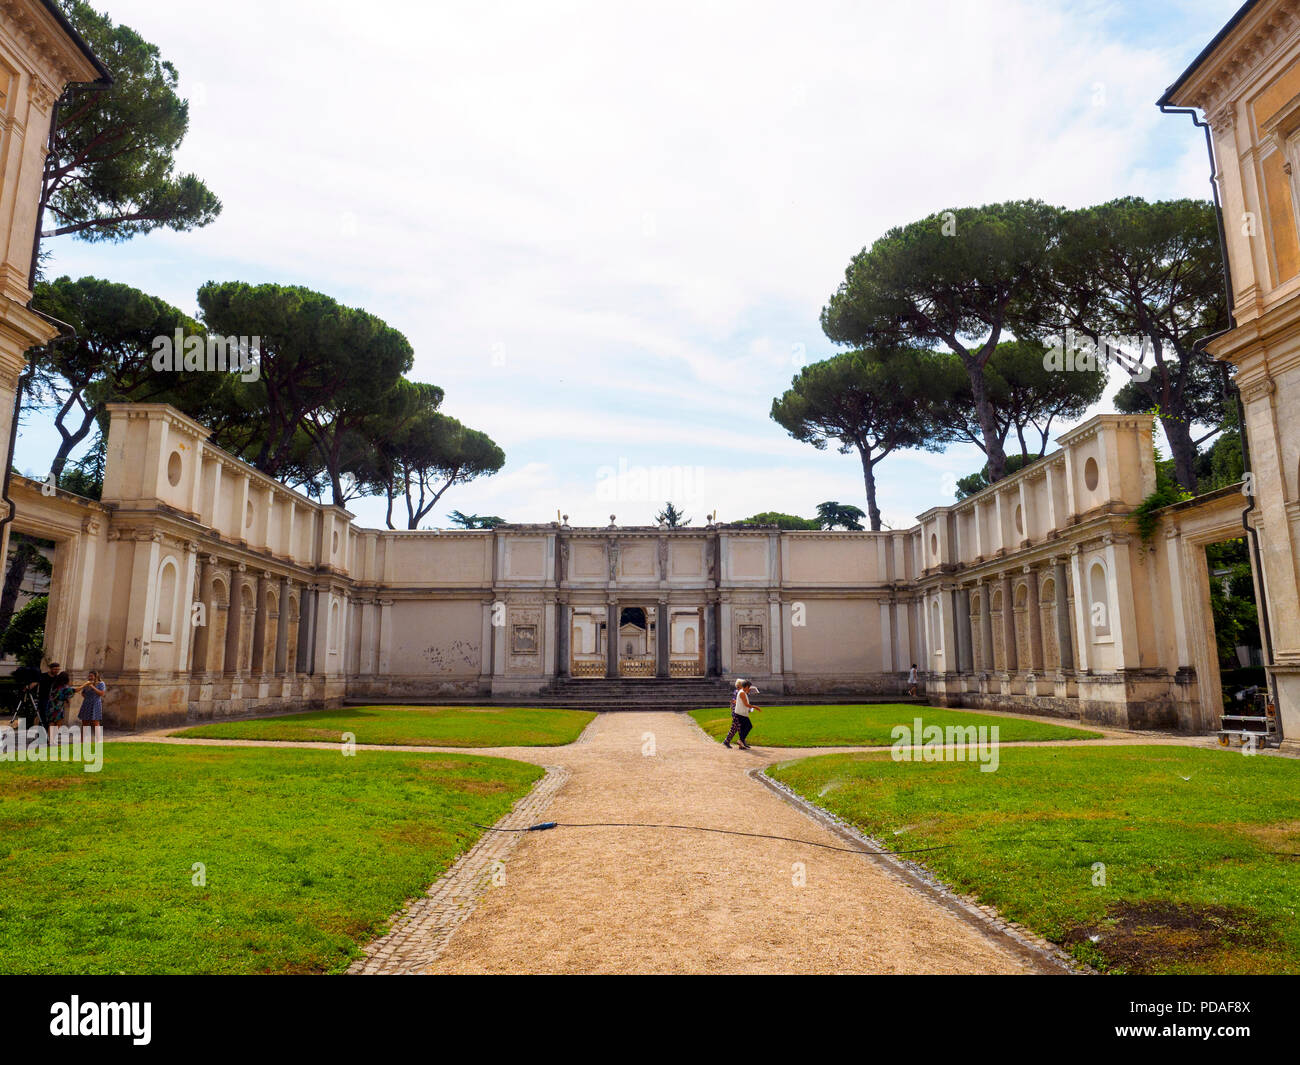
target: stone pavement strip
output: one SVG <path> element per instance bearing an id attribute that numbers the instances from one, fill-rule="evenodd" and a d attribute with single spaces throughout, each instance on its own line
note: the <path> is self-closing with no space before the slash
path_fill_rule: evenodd
<path id="1" fill-rule="evenodd" d="M 782 750 L 729 751 L 707 737 L 686 714 L 637 712 L 603 714 L 592 723 L 579 744 L 558 748 L 458 749 L 547 765 L 549 776 L 499 824 L 520 828 L 543 819 L 585 825 L 532 833 L 489 833 L 419 900 L 412 904 L 351 971 L 369 973 L 1006 973 L 1063 972 L 1050 952 L 1034 950 L 993 921 L 971 919 L 868 855 L 846 849 L 846 838 L 749 776 L 749 769 L 813 752 Z M 735 830 L 785 838 L 753 838 L 679 828 L 626 827 L 628 822 Z"/>
<path id="2" fill-rule="evenodd" d="M 471 915 L 479 898 L 502 876 L 508 856 L 522 836 L 517 831 L 486 832 L 420 899 L 414 901 L 393 920 L 391 930 L 365 948 L 366 956 L 350 965 L 349 974 L 399 975 L 417 973 L 432 965 L 458 926 Z M 549 765 L 547 775 L 493 827 L 500 829 L 522 829 L 536 823 L 569 774 L 562 768 Z"/>

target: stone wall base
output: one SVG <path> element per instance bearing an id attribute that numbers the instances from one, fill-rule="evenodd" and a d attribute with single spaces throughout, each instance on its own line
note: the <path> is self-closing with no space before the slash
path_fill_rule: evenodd
<path id="1" fill-rule="evenodd" d="M 1077 720 L 1082 723 L 1131 730 L 1174 730 L 1198 734 L 1207 730 L 1202 723 L 1194 675 L 1174 675 L 1155 670 L 1109 674 L 1031 673 L 1000 674 L 996 673 L 930 676 L 925 691 L 927 701 L 940 706 L 1039 714 Z"/>
<path id="2" fill-rule="evenodd" d="M 157 674 L 127 675 L 106 673 L 104 678 L 108 687 L 104 703 L 104 720 L 109 727 L 137 731 L 208 720 L 266 712 L 331 708 L 341 706 L 345 694 L 344 678 L 300 674 L 287 677 L 235 677 L 211 674 L 177 677 Z M 74 718 L 81 701 L 74 698 L 71 711 Z"/>
<path id="3" fill-rule="evenodd" d="M 900 695 L 907 691 L 906 674 L 834 674 L 830 675 L 799 673 L 787 673 L 782 675 L 765 678 L 752 678 L 762 691 L 770 691 L 789 694 L 825 695 L 829 694 Z"/>
<path id="4" fill-rule="evenodd" d="M 479 676 L 439 677 L 423 674 L 392 674 L 384 677 L 352 675 L 346 681 L 346 696 L 350 699 L 373 699 L 385 702 L 406 699 L 421 701 L 445 697 L 470 698 L 489 695 L 492 691 L 492 678 Z M 537 690 L 543 682 L 539 681 L 533 691 Z"/>

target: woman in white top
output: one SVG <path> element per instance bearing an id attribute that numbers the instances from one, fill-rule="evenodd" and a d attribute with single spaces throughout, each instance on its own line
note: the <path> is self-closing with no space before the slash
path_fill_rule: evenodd
<path id="1" fill-rule="evenodd" d="M 739 745 L 741 749 L 751 749 L 746 741 L 752 726 L 749 712 L 761 709 L 749 701 L 750 692 L 757 694 L 758 690 L 748 680 L 738 679 L 736 683 L 736 697 L 732 712 L 732 720 L 730 729 L 723 745 L 730 749 L 732 738 L 739 734 Z"/>

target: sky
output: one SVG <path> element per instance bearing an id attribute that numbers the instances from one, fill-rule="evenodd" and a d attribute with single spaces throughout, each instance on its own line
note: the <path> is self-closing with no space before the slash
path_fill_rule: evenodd
<path id="1" fill-rule="evenodd" d="M 192 233 L 157 232 L 112 246 L 51 238 L 47 277 L 92 275 L 130 284 L 196 315 L 196 289 L 209 279 L 305 285 L 375 314 L 408 337 L 416 353 L 411 377 L 444 387 L 443 411 L 489 434 L 507 454 L 501 473 L 450 489 L 424 524 L 446 528 L 451 509 L 525 522 L 648 524 L 669 498 L 697 524 L 775 510 L 809 516 L 827 499 L 866 507 L 860 460 L 794 441 L 768 414 L 801 366 L 837 352 L 820 331 L 819 314 L 853 255 L 892 227 L 950 208 L 1031 197 L 1073 208 L 1131 194 L 1158 199 L 1209 196 L 1204 139 L 1185 117 L 1160 115 L 1153 102 L 1237 9 L 1237 0 L 857 2 L 529 2 L 376 0 L 362 9 L 333 0 L 224 0 L 219 10 L 196 0 L 92 0 L 150 41 L 176 66 L 191 115 L 177 170 L 197 173 L 224 202 L 218 221 Z M 984 462 L 973 444 L 893 454 L 876 468 L 885 525 L 905 529 L 927 508 L 951 502 L 954 482 Z M 14 462 L 42 478 L 58 441 L 49 413 L 25 415 Z M 349 502 L 362 524 L 383 524 L 382 499 Z"/>

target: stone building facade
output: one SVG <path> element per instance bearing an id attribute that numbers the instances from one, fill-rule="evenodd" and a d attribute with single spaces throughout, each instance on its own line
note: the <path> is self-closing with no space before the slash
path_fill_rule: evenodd
<path id="1" fill-rule="evenodd" d="M 902 691 L 911 662 L 919 664 L 931 700 L 950 705 L 1024 708 L 1133 727 L 1212 728 L 1220 711 L 1206 560 L 1198 546 L 1238 534 L 1242 495 L 1232 490 L 1165 513 L 1158 536 L 1142 542 L 1129 515 L 1155 484 L 1150 418 L 1101 414 L 1061 437 L 1061 449 L 967 500 L 927 511 L 912 530 L 876 532 L 795 532 L 743 526 L 573 528 L 557 523 L 471 531 L 397 531 L 360 527 L 345 509 L 313 503 L 206 442 L 206 428 L 166 405 L 111 405 L 104 499 L 96 504 L 19 480 L 16 527 L 57 542 L 47 639 L 49 654 L 75 670 L 102 668 L 110 680 L 109 717 L 128 728 L 266 709 L 336 704 L 345 699 L 512 698 L 542 692 L 559 679 L 751 677 L 765 690 L 795 694 L 885 695 Z"/>
<path id="2" fill-rule="evenodd" d="M 58 99 L 70 85 L 109 85 L 112 76 L 67 22 L 53 0 L 0 0 L 0 447 L 7 458 L 12 455 L 19 378 L 27 367 L 26 352 L 33 346 L 45 343 L 59 334 L 59 327 L 31 309 L 34 241 L 41 222 L 38 214 L 52 120 Z M 9 527 L 0 524 L 0 559 L 7 556 Z M 0 499 L 0 518 L 8 515 L 11 505 Z"/>
<path id="3" fill-rule="evenodd" d="M 1228 261 L 1233 327 L 1208 345 L 1210 353 L 1233 364 L 1243 404 L 1252 471 L 1249 522 L 1257 537 L 1260 564 L 1256 575 L 1266 599 L 1272 662 L 1270 666 L 1283 732 L 1291 741 L 1300 736 L 1300 431 L 1300 253 L 1300 12 L 1293 0 L 1258 0 L 1244 5 L 1161 99 L 1162 106 L 1200 111 L 1209 125 Z"/>

